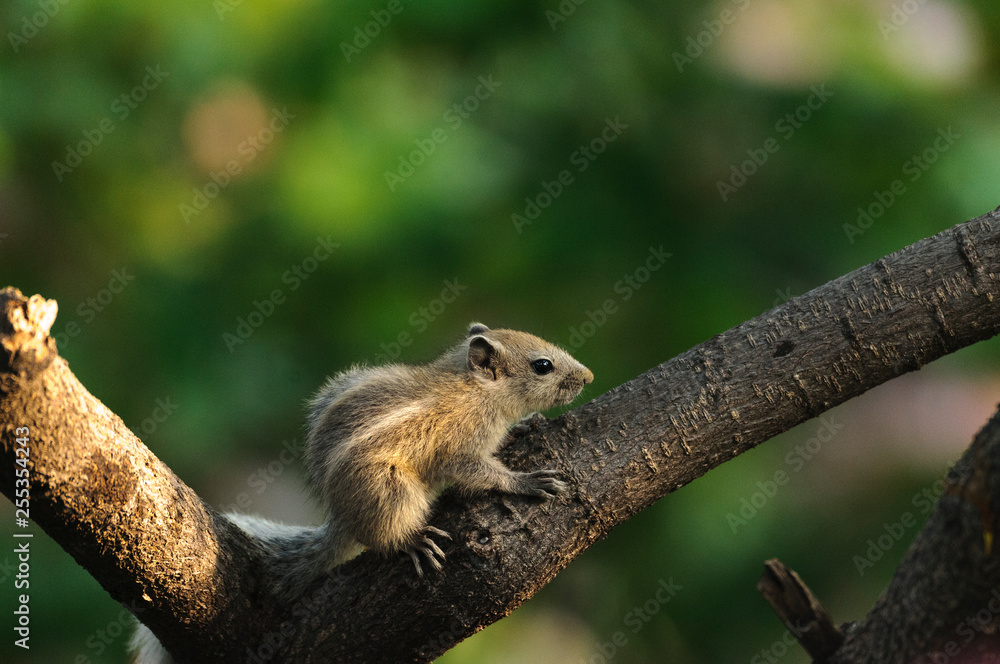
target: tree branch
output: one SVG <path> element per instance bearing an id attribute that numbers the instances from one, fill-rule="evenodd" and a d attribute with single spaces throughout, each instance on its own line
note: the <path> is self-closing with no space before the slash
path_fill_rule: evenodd
<path id="1" fill-rule="evenodd" d="M 776 559 L 765 561 L 765 571 L 757 585 L 757 589 L 771 605 L 782 622 L 786 626 L 817 664 L 825 664 L 830 656 L 838 650 L 844 640 L 843 634 L 833 623 L 831 617 L 816 597 L 795 572 Z"/>
<path id="2" fill-rule="evenodd" d="M 1000 559 L 993 544 L 1000 506 L 1000 413 L 999 409 L 976 436 L 972 444 L 949 473 L 945 491 L 897 569 L 892 580 L 864 621 L 846 628 L 846 642 L 828 662 L 832 664 L 890 664 L 946 662 L 953 664 L 994 661 L 1000 650 L 997 628 L 1000 617 Z"/>
<path id="3" fill-rule="evenodd" d="M 431 522 L 452 533 L 445 572 L 418 580 L 404 558 L 384 560 L 366 553 L 319 582 L 294 606 L 269 595 L 261 576 L 273 555 L 219 517 L 152 455 L 118 419 L 80 385 L 48 339 L 42 356 L 27 362 L 10 317 L 27 318 L 37 330 L 49 331 L 30 301 L 8 289 L 0 299 L 7 316 L 0 324 L 5 353 L 0 359 L 0 429 L 3 463 L 14 464 L 14 427 L 31 428 L 32 517 L 116 598 L 132 607 L 181 661 L 243 661 L 252 653 L 264 662 L 427 662 L 477 630 L 509 614 L 596 540 L 643 508 L 738 454 L 887 380 L 999 332 L 1000 217 L 994 212 L 930 237 L 807 293 L 709 340 L 555 420 L 544 422 L 501 454 L 514 469 L 556 467 L 571 479 L 571 491 L 548 503 L 505 495 L 462 501 L 446 493 Z M 0 491 L 13 497 L 12 476 L 0 472 Z"/>
<path id="4" fill-rule="evenodd" d="M 226 598 L 248 597 L 255 585 L 246 568 L 253 561 L 252 548 L 242 532 L 217 515 L 142 444 L 117 417 L 83 387 L 58 355 L 54 339 L 47 334 L 55 318 L 56 302 L 35 296 L 27 300 L 15 289 L 0 290 L 0 437 L 4 468 L 15 469 L 17 429 L 27 427 L 30 480 L 30 516 L 113 596 L 146 621 L 163 627 L 164 643 L 179 641 L 189 635 L 212 648 L 221 640 L 212 632 L 233 629 L 240 616 Z M 0 472 L 0 491 L 14 501 L 14 472 Z M 143 611 L 154 602 L 157 610 Z"/>

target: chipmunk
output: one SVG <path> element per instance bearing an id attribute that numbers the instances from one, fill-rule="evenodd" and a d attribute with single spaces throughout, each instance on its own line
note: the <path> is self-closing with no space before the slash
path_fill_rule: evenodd
<path id="1" fill-rule="evenodd" d="M 593 378 L 593 373 L 561 349 L 531 334 L 473 323 L 464 339 L 430 364 L 417 366 L 394 364 L 376 367 L 355 367 L 329 378 L 309 404 L 304 461 L 309 482 L 330 515 L 321 529 L 289 526 L 241 514 L 225 515 L 267 548 L 277 568 L 271 571 L 276 592 L 292 598 L 303 592 L 312 581 L 367 549 L 383 554 L 406 553 L 419 576 L 423 577 L 425 564 L 440 572 L 446 556 L 434 538 L 450 538 L 450 534 L 426 523 L 437 496 L 449 485 L 468 495 L 492 490 L 547 499 L 567 488 L 554 469 L 515 473 L 493 456 L 512 430 L 528 414 L 571 402 Z M 141 664 L 171 661 L 152 634 L 141 624 L 132 644 Z"/>

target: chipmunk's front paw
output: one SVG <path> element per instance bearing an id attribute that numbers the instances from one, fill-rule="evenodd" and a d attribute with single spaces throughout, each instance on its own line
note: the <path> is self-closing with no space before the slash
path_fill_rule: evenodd
<path id="1" fill-rule="evenodd" d="M 437 571 L 441 571 L 446 556 L 439 546 L 431 539 L 430 535 L 435 535 L 451 539 L 450 535 L 445 531 L 431 526 L 425 526 L 413 539 L 413 540 L 404 550 L 412 560 L 418 575 L 422 578 L 424 573 L 420 562 L 422 558 Z"/>
<path id="2" fill-rule="evenodd" d="M 518 474 L 518 493 L 522 495 L 528 495 L 544 499 L 551 499 L 568 488 L 568 484 L 558 478 L 560 472 L 556 470 L 545 469 L 531 472 Z"/>

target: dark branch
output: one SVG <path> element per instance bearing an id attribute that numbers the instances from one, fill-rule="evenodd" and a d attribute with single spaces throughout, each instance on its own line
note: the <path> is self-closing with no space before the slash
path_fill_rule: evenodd
<path id="1" fill-rule="evenodd" d="M 830 616 L 816 597 L 795 572 L 776 559 L 765 561 L 765 571 L 757 585 L 757 589 L 771 605 L 783 623 L 817 664 L 824 664 L 827 660 L 843 643 L 844 637 L 840 630 L 834 625 Z"/>
<path id="2" fill-rule="evenodd" d="M 970 447 L 949 474 L 945 490 L 924 527 L 908 550 L 889 585 L 864 621 L 848 628 L 845 644 L 828 663 L 833 664 L 930 664 L 934 662 L 964 663 L 994 661 L 1000 650 L 997 628 L 1000 621 L 1000 559 L 993 541 L 997 524 L 994 516 L 1000 513 L 1000 414 L 999 410 L 978 434 Z"/>
<path id="3" fill-rule="evenodd" d="M 139 608 L 141 618 L 185 661 L 237 661 L 253 650 L 273 661 L 429 661 L 465 637 L 511 612 L 596 540 L 646 506 L 738 454 L 885 381 L 999 332 L 1000 218 L 991 214 L 955 227 L 870 264 L 719 335 L 553 421 L 547 421 L 502 453 L 513 468 L 558 467 L 571 479 L 572 490 L 551 502 L 495 495 L 464 502 L 446 494 L 432 523 L 453 533 L 444 573 L 419 580 L 405 559 L 382 560 L 366 553 L 318 584 L 296 607 L 267 596 L 260 574 L 267 553 L 216 516 L 75 380 L 64 361 L 1 367 L 0 420 L 4 463 L 13 463 L 12 428 L 29 425 L 33 433 L 32 516 L 118 600 Z M 15 309 L 31 309 L 19 294 L 6 294 Z M 0 473 L 0 490 L 12 497 L 11 477 Z M 9 330 L 0 330 L 7 349 Z"/>

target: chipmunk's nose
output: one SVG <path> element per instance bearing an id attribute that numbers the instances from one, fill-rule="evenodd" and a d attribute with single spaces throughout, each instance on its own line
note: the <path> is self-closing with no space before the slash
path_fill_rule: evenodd
<path id="1" fill-rule="evenodd" d="M 591 383 L 594 378 L 592 371 L 584 367 L 583 382 L 585 385 Z"/>

